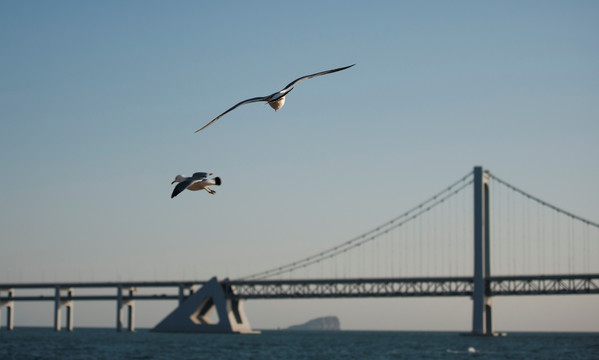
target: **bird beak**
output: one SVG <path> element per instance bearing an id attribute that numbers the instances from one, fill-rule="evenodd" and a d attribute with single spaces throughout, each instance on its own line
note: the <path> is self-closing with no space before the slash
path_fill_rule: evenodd
<path id="1" fill-rule="evenodd" d="M 175 180 L 170 183 L 173 184 L 177 181 Z"/>

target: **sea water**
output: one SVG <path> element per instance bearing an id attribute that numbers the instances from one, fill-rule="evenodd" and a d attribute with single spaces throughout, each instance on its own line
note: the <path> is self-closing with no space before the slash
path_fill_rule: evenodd
<path id="1" fill-rule="evenodd" d="M 504 337 L 481 337 L 461 336 L 457 333 L 447 332 L 326 331 L 305 332 L 277 331 L 263 331 L 259 335 L 175 334 L 155 333 L 145 330 L 118 333 L 113 329 L 101 329 L 79 328 L 72 332 L 55 332 L 48 328 L 17 328 L 13 331 L 0 330 L 0 359 L 66 359 L 287 359 L 599 359 L 599 333 L 511 333 Z"/>

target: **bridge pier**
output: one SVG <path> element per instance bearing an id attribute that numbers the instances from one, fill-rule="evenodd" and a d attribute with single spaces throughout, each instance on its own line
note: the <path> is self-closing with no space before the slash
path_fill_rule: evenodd
<path id="1" fill-rule="evenodd" d="M 7 311 L 7 330 L 12 331 L 14 328 L 14 302 L 11 300 L 14 296 L 14 289 L 0 289 L 0 292 L 5 291 L 7 291 L 8 295 L 8 300 L 4 301 L 0 301 L 0 316 L 2 307 L 6 307 Z M 0 330 L 2 325 L 0 321 Z"/>
<path id="2" fill-rule="evenodd" d="M 64 305 L 67 311 L 66 316 L 67 327 L 67 331 L 73 331 L 74 316 L 73 309 L 73 301 L 71 300 L 73 295 L 73 288 L 63 289 L 67 291 L 67 299 L 63 300 L 61 296 L 61 287 L 55 287 L 54 314 L 54 331 L 61 331 L 61 309 Z"/>
<path id="3" fill-rule="evenodd" d="M 473 306 L 472 329 L 472 335 L 493 335 L 492 318 L 492 307 L 490 283 L 490 216 L 489 212 L 490 204 L 490 175 L 480 166 L 474 167 L 474 269 Z"/>
<path id="4" fill-rule="evenodd" d="M 259 333 L 252 330 L 243 309 L 243 304 L 240 299 L 236 298 L 232 287 L 221 284 L 215 276 L 209 281 L 205 283 L 200 289 L 186 298 L 184 296 L 184 286 L 179 284 L 179 306 L 154 327 L 152 331 L 160 332 L 218 333 Z M 216 314 L 217 320 L 211 319 L 210 314 Z"/>
<path id="5" fill-rule="evenodd" d="M 117 299 L 116 328 L 117 332 L 122 332 L 123 326 L 123 307 L 127 307 L 128 313 L 127 327 L 127 331 L 131 332 L 135 332 L 134 313 L 134 300 L 131 299 L 134 295 L 136 291 L 136 288 L 132 287 L 129 288 L 129 299 L 123 299 L 123 289 L 122 285 L 118 285 L 117 290 Z"/>

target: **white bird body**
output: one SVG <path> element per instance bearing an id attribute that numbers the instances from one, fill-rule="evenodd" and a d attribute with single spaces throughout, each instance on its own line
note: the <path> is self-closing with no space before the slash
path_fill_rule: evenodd
<path id="1" fill-rule="evenodd" d="M 216 185 L 216 181 L 213 179 L 202 179 L 204 180 L 200 180 L 192 181 L 191 184 L 186 187 L 187 190 L 197 191 L 198 190 L 203 190 L 212 185 Z"/>
<path id="2" fill-rule="evenodd" d="M 285 102 L 285 97 L 294 87 L 298 83 L 304 80 L 323 75 L 328 74 L 347 69 L 355 65 L 355 64 L 352 65 L 308 75 L 299 78 L 293 81 L 281 90 L 270 95 L 266 96 L 251 98 L 240 102 L 230 108 L 196 131 L 194 132 L 199 132 L 212 124 L 226 114 L 239 106 L 250 103 L 263 101 L 266 102 L 276 111 L 282 108 Z"/>
<path id="3" fill-rule="evenodd" d="M 283 96 L 279 98 L 278 99 L 269 101 L 268 104 L 276 111 L 283 107 L 283 106 L 285 102 L 285 96 Z"/>
<path id="4" fill-rule="evenodd" d="M 216 177 L 211 179 L 207 178 L 213 174 L 211 173 L 198 172 L 194 174 L 190 177 L 186 177 L 183 175 L 177 175 L 175 180 L 170 184 L 179 183 L 174 189 L 172 193 L 171 198 L 173 198 L 185 189 L 194 191 L 201 190 L 205 190 L 211 194 L 216 192 L 209 187 L 213 185 L 219 186 L 221 185 L 221 181 L 220 177 Z"/>

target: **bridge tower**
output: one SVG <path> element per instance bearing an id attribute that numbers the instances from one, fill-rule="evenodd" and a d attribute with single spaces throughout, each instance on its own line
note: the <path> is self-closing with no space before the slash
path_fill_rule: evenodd
<path id="1" fill-rule="evenodd" d="M 482 166 L 476 166 L 473 171 L 474 177 L 474 269 L 473 309 L 472 326 L 472 335 L 493 335 L 492 318 L 492 303 L 489 279 L 490 275 L 490 216 L 489 212 L 490 204 L 490 174 L 484 170 Z"/>

